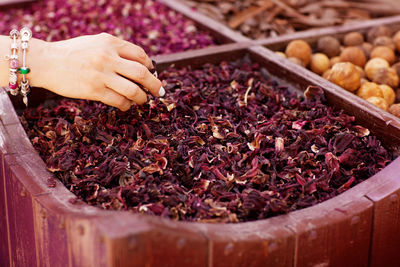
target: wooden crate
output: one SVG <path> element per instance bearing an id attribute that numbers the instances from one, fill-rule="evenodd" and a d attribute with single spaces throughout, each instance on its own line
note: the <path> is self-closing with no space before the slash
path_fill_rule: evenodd
<path id="1" fill-rule="evenodd" d="M 400 241 L 399 200 L 400 181 L 397 177 L 400 172 L 400 159 L 395 160 L 383 170 L 367 180 L 338 196 L 315 206 L 265 220 L 234 224 L 215 224 L 176 222 L 167 219 L 123 212 L 102 210 L 83 204 L 73 204 L 68 201 L 75 196 L 58 181 L 53 189 L 46 184 L 52 176 L 30 143 L 19 121 L 15 108 L 20 108 L 21 101 L 12 102 L 5 91 L 0 89 L 0 148 L 1 152 L 0 197 L 0 266 L 206 266 L 397 266 L 400 261 L 397 245 Z M 398 152 L 400 143 L 400 120 L 302 68 L 288 62 L 260 44 L 272 47 L 299 35 L 334 34 L 379 24 L 399 23 L 400 17 L 377 20 L 350 26 L 328 28 L 253 42 L 242 36 L 237 36 L 201 16 L 176 6 L 176 8 L 203 27 L 208 29 L 224 43 L 232 43 L 198 50 L 179 53 L 155 58 L 161 71 L 170 65 L 198 67 L 205 63 L 216 63 L 248 57 L 252 62 L 257 62 L 271 74 L 292 88 L 303 91 L 310 85 L 322 86 L 330 105 L 338 107 L 355 116 L 358 123 L 369 129 L 394 151 Z M 35 89 L 30 97 L 30 103 L 37 104 L 55 96 L 47 91 Z"/>
<path id="2" fill-rule="evenodd" d="M 366 196 L 391 179 L 396 179 L 390 175 L 399 171 L 400 159 L 396 160 L 381 172 L 337 197 L 315 206 L 266 220 L 234 224 L 215 224 L 176 222 L 166 219 L 123 212 L 102 210 L 83 204 L 76 205 L 69 202 L 73 195 L 58 181 L 56 188 L 49 188 L 46 183 L 51 176 L 46 170 L 44 164 L 31 145 L 14 111 L 12 104 L 3 90 L 0 94 L 2 111 L 1 118 L 3 123 L 1 132 L 2 168 L 3 173 L 1 182 L 3 186 L 0 196 L 4 199 L 0 211 L 6 212 L 7 242 L 2 242 L 0 251 L 6 265 L 10 260 L 15 266 L 35 263 L 39 266 L 56 266 L 60 265 L 85 266 L 186 266 L 326 266 L 366 266 L 370 260 L 370 251 L 374 235 L 376 206 L 374 200 Z M 368 128 L 382 128 L 376 132 L 382 140 L 392 139 L 393 148 L 400 144 L 400 139 L 389 137 L 383 133 L 390 132 L 395 136 L 400 137 L 399 120 L 387 125 L 382 118 L 383 111 L 365 106 L 360 99 L 353 95 L 344 95 L 342 90 L 323 80 L 315 79 L 302 69 L 294 70 L 287 68 L 278 56 L 262 47 L 217 51 L 210 48 L 197 51 L 157 57 L 161 70 L 172 64 L 179 66 L 190 65 L 195 68 L 205 63 L 217 63 L 223 60 L 234 60 L 247 56 L 264 67 L 273 75 L 279 74 L 281 81 L 302 91 L 310 84 L 322 86 L 327 96 L 329 104 L 340 107 L 353 114 Z M 43 99 L 43 94 L 37 89 L 31 96 L 32 103 Z M 387 230 L 383 224 L 382 231 Z"/>

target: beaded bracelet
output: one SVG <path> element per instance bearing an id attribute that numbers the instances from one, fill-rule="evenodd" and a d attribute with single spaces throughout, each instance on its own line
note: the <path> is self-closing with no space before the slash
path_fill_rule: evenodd
<path id="1" fill-rule="evenodd" d="M 28 80 L 26 78 L 26 74 L 30 73 L 30 69 L 26 66 L 26 53 L 28 49 L 28 43 L 32 36 L 32 33 L 30 29 L 26 27 L 25 27 L 20 30 L 21 39 L 21 46 L 23 53 L 22 62 L 22 66 L 19 70 L 23 77 L 21 83 L 21 94 L 23 97 L 23 101 L 27 107 L 28 104 L 28 100 L 27 95 L 30 91 L 30 88 Z"/>
<path id="2" fill-rule="evenodd" d="M 18 56 L 18 45 L 17 40 L 19 36 L 19 31 L 15 29 L 12 29 L 10 33 L 10 38 L 12 39 L 11 44 L 11 54 L 9 57 L 10 62 L 9 64 L 10 68 L 9 85 L 10 92 L 13 96 L 18 94 L 18 84 L 17 82 L 18 78 L 17 74 L 19 65 Z"/>

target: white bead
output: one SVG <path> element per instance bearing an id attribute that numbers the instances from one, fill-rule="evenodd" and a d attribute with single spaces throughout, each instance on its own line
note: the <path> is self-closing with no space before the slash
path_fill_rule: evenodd
<path id="1" fill-rule="evenodd" d="M 18 44 L 13 42 L 12 44 L 11 42 L 11 49 L 17 49 L 18 48 Z"/>
<path id="2" fill-rule="evenodd" d="M 28 43 L 26 42 L 22 42 L 21 45 L 22 50 L 23 49 L 27 49 L 28 47 Z"/>
<path id="3" fill-rule="evenodd" d="M 15 37 L 13 36 L 18 37 L 19 35 L 19 31 L 15 29 L 14 29 L 10 31 L 10 37 L 13 38 Z"/>
<path id="4" fill-rule="evenodd" d="M 18 59 L 18 55 L 10 55 L 9 58 L 12 59 Z"/>
<path id="5" fill-rule="evenodd" d="M 23 28 L 22 28 L 20 32 L 21 36 L 21 40 L 24 42 L 30 41 L 28 40 L 32 37 L 32 33 L 30 29 L 26 27 L 25 27 Z"/>

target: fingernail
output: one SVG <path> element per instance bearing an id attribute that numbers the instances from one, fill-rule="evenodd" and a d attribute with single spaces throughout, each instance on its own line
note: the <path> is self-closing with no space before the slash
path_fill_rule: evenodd
<path id="1" fill-rule="evenodd" d="M 159 96 L 162 97 L 164 96 L 166 92 L 165 93 L 165 89 L 161 86 L 160 90 L 159 91 Z"/>

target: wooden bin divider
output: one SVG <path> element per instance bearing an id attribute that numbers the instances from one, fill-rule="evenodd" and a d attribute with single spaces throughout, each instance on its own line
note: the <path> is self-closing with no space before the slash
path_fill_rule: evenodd
<path id="1" fill-rule="evenodd" d="M 331 264 L 364 266 L 370 259 L 376 260 L 386 256 L 387 267 L 396 262 L 397 255 L 378 253 L 376 249 L 383 247 L 393 229 L 398 229 L 398 219 L 383 218 L 378 214 L 398 213 L 398 206 L 394 206 L 398 198 L 396 194 L 400 187 L 397 181 L 391 189 L 388 177 L 393 180 L 400 167 L 400 159 L 396 160 L 379 173 L 337 197 L 312 207 L 265 220 L 229 225 L 210 225 L 202 223 L 187 223 L 122 212 L 100 210 L 85 204 L 70 204 L 69 199 L 74 196 L 57 180 L 55 188 L 47 188 L 47 181 L 51 176 L 46 170 L 43 162 L 34 150 L 20 124 L 8 96 L 0 89 L 0 118 L 3 123 L 0 128 L 0 147 L 3 158 L 0 197 L 8 202 L 0 206 L 0 212 L 6 212 L 6 222 L 0 220 L 0 233 L 7 232 L 9 239 L 0 241 L 0 253 L 11 255 L 11 260 L 6 256 L 5 264 L 12 260 L 14 265 L 31 263 L 43 266 L 67 262 L 72 266 L 79 266 L 83 261 L 90 266 L 126 266 L 134 262 L 156 266 L 186 264 L 190 258 L 193 266 L 228 266 L 236 263 L 259 267 L 263 262 L 280 266 L 306 266 L 313 263 L 322 266 Z M 191 65 L 195 67 L 205 63 L 217 63 L 222 60 L 228 61 L 243 58 L 246 53 L 252 61 L 259 62 L 272 76 L 278 76 L 291 87 L 303 90 L 309 85 L 318 85 L 323 88 L 331 105 L 336 105 L 355 115 L 359 121 L 388 143 L 392 142 L 391 149 L 396 149 L 400 143 L 400 131 L 399 120 L 372 106 L 367 105 L 353 95 L 344 93 L 342 89 L 299 67 L 290 64 L 264 47 L 256 46 L 245 50 L 240 44 L 232 44 L 229 49 L 218 47 L 157 57 L 161 71 L 174 62 L 178 66 Z M 17 251 L 16 241 L 27 240 Z M 1 226 L 6 224 L 7 231 Z"/>

